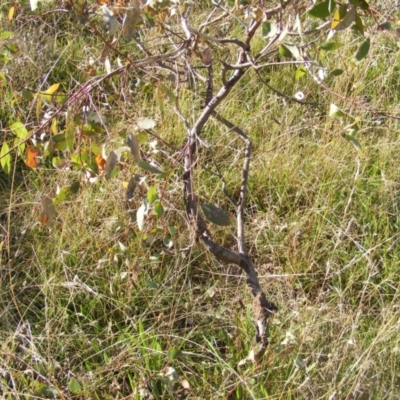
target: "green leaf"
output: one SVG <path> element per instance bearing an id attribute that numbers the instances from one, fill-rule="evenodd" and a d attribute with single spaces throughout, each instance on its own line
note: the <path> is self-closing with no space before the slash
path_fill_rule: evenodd
<path id="1" fill-rule="evenodd" d="M 338 49 L 342 47 L 343 45 L 342 43 L 332 42 L 328 42 L 321 45 L 320 48 L 326 51 L 333 51 Z"/>
<path id="2" fill-rule="evenodd" d="M 344 70 L 340 69 L 335 69 L 331 71 L 330 74 L 332 76 L 339 76 L 343 74 Z"/>
<path id="3" fill-rule="evenodd" d="M 68 389 L 72 392 L 70 393 L 76 394 L 80 394 L 81 392 L 81 387 L 78 381 L 73 377 L 71 377 L 68 384 Z"/>
<path id="4" fill-rule="evenodd" d="M 158 198 L 158 195 L 157 190 L 154 186 L 150 186 L 147 192 L 147 199 L 149 204 L 151 204 L 155 202 Z"/>
<path id="5" fill-rule="evenodd" d="M 34 391 L 34 396 L 37 396 L 42 398 L 51 399 L 57 399 L 59 396 L 58 390 L 53 386 L 43 385 L 39 387 L 41 388 Z"/>
<path id="6" fill-rule="evenodd" d="M 267 22 L 263 22 L 262 27 L 262 36 L 267 38 L 275 36 L 277 32 L 277 27 L 275 23 L 273 22 L 265 21 Z"/>
<path id="7" fill-rule="evenodd" d="M 176 234 L 177 230 L 174 226 L 169 226 L 168 229 L 171 236 L 174 236 Z"/>
<path id="8" fill-rule="evenodd" d="M 287 58 L 291 58 L 293 57 L 297 60 L 301 60 L 302 58 L 299 50 L 297 46 L 291 43 L 286 42 L 286 43 L 280 45 L 278 49 L 279 54 Z"/>
<path id="9" fill-rule="evenodd" d="M 362 35 L 364 35 L 364 25 L 362 21 L 362 20 L 358 14 L 357 14 L 355 18 L 355 23 L 352 28 L 353 29 L 356 31 L 357 31 Z"/>
<path id="10" fill-rule="evenodd" d="M 162 83 L 160 83 L 160 88 L 164 94 L 166 94 L 173 103 L 176 103 L 177 99 L 175 95 L 167 86 Z"/>
<path id="11" fill-rule="evenodd" d="M 355 56 L 355 60 L 357 61 L 361 61 L 364 57 L 365 58 L 369 51 L 370 47 L 370 39 L 368 38 L 362 43 Z"/>
<path id="12" fill-rule="evenodd" d="M 307 73 L 307 69 L 304 67 L 299 67 L 296 71 L 295 75 L 295 79 L 299 79 Z"/>
<path id="13" fill-rule="evenodd" d="M 25 140 L 28 136 L 29 134 L 24 124 L 18 121 L 17 121 L 10 126 L 10 128 L 17 137 L 23 140 Z"/>
<path id="14" fill-rule="evenodd" d="M 23 99 L 28 101 L 32 99 L 33 97 L 33 95 L 31 91 L 26 89 L 23 89 L 22 92 L 22 97 Z"/>
<path id="15" fill-rule="evenodd" d="M 215 224 L 221 226 L 227 226 L 231 224 L 231 218 L 229 214 L 224 210 L 211 204 L 202 204 L 201 207 L 206 219 Z"/>
<path id="16" fill-rule="evenodd" d="M 178 358 L 180 356 L 181 352 L 179 349 L 173 348 L 168 351 L 168 355 L 169 359 L 174 360 Z"/>
<path id="17" fill-rule="evenodd" d="M 336 1 L 334 0 L 327 0 L 325 1 L 315 5 L 308 13 L 310 16 L 324 20 L 332 14 L 334 10 L 336 5 Z"/>
<path id="18" fill-rule="evenodd" d="M 351 24 L 355 21 L 356 13 L 356 8 L 352 5 L 346 6 L 348 5 L 341 5 L 336 11 L 334 15 L 334 17 L 331 23 L 331 29 L 337 31 L 341 31 L 346 29 L 351 26 Z"/>
<path id="19" fill-rule="evenodd" d="M 147 280 L 146 281 L 146 285 L 151 289 L 159 289 L 160 285 L 157 283 L 153 281 Z"/>
<path id="20" fill-rule="evenodd" d="M 154 209 L 158 217 L 162 217 L 164 213 L 164 209 L 161 203 L 162 202 L 157 201 L 154 205 Z"/>
<path id="21" fill-rule="evenodd" d="M 9 149 L 10 150 L 8 145 L 7 142 L 4 142 L 1 149 L 0 154 L 0 162 L 1 166 L 6 174 L 9 175 L 11 171 L 11 154 L 9 153 Z"/>
<path id="22" fill-rule="evenodd" d="M 79 181 L 76 181 L 70 186 L 62 188 L 58 194 L 53 202 L 53 205 L 56 206 L 62 201 L 66 200 L 71 196 L 79 191 L 80 185 Z"/>
<path id="23" fill-rule="evenodd" d="M 10 31 L 5 31 L 0 34 L 0 39 L 7 39 L 14 33 Z"/>
<path id="24" fill-rule="evenodd" d="M 160 175 L 161 178 L 161 176 L 163 177 L 165 176 L 165 172 L 163 171 L 143 160 L 141 160 L 138 162 L 138 166 L 143 169 L 144 169 L 149 172 Z"/>
<path id="25" fill-rule="evenodd" d="M 349 134 L 345 134 L 344 137 L 350 142 L 351 142 L 358 151 L 361 151 L 361 145 L 359 141 L 353 136 Z"/>

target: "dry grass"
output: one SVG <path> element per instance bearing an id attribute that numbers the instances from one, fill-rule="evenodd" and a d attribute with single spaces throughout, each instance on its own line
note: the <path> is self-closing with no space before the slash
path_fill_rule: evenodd
<path id="1" fill-rule="evenodd" d="M 136 228 L 136 211 L 145 192 L 136 194 L 131 204 L 126 204 L 124 183 L 136 169 L 129 159 L 114 179 L 83 184 L 77 195 L 57 208 L 58 215 L 50 229 L 37 223 L 42 195 L 55 196 L 56 186 L 65 187 L 80 176 L 76 170 L 59 171 L 48 166 L 30 172 L 15 163 L 14 182 L 0 172 L 2 212 L 0 216 L 2 253 L 0 261 L 0 397 L 7 399 L 51 398 L 70 399 L 395 399 L 400 397 L 399 222 L 398 120 L 385 118 L 319 89 L 308 76 L 296 81 L 293 66 L 271 69 L 268 73 L 271 85 L 290 95 L 302 90 L 307 100 L 321 103 L 317 109 L 289 103 L 261 86 L 256 75 L 249 73 L 223 107 L 224 116 L 246 129 L 254 144 L 247 210 L 247 242 L 265 290 L 280 309 L 271 321 L 271 344 L 261 365 L 236 366 L 250 351 L 254 333 L 245 279 L 234 267 L 220 265 L 198 246 L 179 251 L 193 243 L 181 209 L 179 168 L 171 178 L 164 199 L 165 217 L 154 224 L 164 231 L 169 226 L 176 227 L 173 250 L 167 252 L 160 233 L 151 246 L 144 244 Z M 39 19 L 19 32 L 34 37 L 43 34 L 41 44 L 20 39 L 20 53 L 4 67 L 12 80 L 15 91 L 27 87 L 37 90 L 52 83 L 61 81 L 66 92 L 76 86 L 91 54 L 98 52 L 97 42 L 59 15 L 50 21 Z M 373 108 L 395 115 L 398 109 L 398 74 L 397 39 L 383 32 L 374 33 L 370 55 L 358 65 L 351 62 L 352 44 L 349 36 L 339 58 L 335 52 L 326 55 L 329 66 L 347 71 L 330 84 L 333 91 Z M 120 133 L 129 128 L 137 116 L 157 117 L 155 132 L 178 148 L 185 131 L 167 106 L 163 121 L 155 94 L 147 94 L 123 80 L 112 82 L 117 89 L 124 88 L 125 98 L 116 96 L 111 84 L 103 90 L 111 108 L 108 112 L 109 127 L 101 142 L 108 151 L 122 145 Z M 232 139 L 214 120 L 209 122 L 203 139 L 213 146 L 213 155 L 206 147 L 199 150 L 201 163 L 214 158 L 213 168 L 221 169 L 230 192 L 236 194 L 241 160 L 240 143 Z M 342 123 L 328 116 L 330 102 L 336 104 L 354 117 L 361 116 L 361 153 L 341 136 Z M 223 196 L 219 179 L 209 171 L 200 171 L 196 181 L 200 198 L 229 208 L 229 202 Z M 2 127 L 14 122 L 19 111 L 26 119 L 35 109 L 25 102 L 12 103 L 12 93 L 6 92 L 0 110 Z M 184 113 L 195 113 L 197 99 L 190 101 L 191 91 L 182 92 Z M 225 245 L 233 243 L 230 229 L 212 228 L 216 237 Z M 164 146 L 157 157 L 173 160 L 177 153 Z M 147 183 L 162 188 L 165 182 L 149 177 Z M 60 24 L 67 24 L 62 37 L 54 38 Z M 167 367 L 176 370 L 176 380 L 171 382 Z M 92 94 L 92 100 L 102 100 L 100 91 Z M 149 152 L 149 138 L 142 145 Z"/>

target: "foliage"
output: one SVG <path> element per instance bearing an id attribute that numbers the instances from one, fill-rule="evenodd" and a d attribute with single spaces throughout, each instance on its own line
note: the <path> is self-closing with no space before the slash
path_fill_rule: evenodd
<path id="1" fill-rule="evenodd" d="M 385 396 L 385 386 L 375 385 L 374 368 L 391 377 L 397 373 L 396 356 L 385 347 L 388 342 L 397 347 L 396 315 L 397 284 L 394 249 L 397 242 L 396 174 L 391 168 L 390 129 L 396 129 L 397 71 L 394 62 L 388 69 L 381 43 L 396 53 L 397 33 L 384 16 L 391 13 L 365 1 L 303 3 L 289 1 L 266 5 L 247 1 L 192 4 L 175 1 L 135 1 L 102 4 L 71 1 L 62 5 L 39 1 L 2 7 L 3 30 L 0 34 L 0 89 L 4 100 L 0 110 L 2 136 L 0 163 L 5 182 L 12 178 L 6 210 L 2 217 L 2 260 L 5 314 L 0 321 L 4 342 L 0 377 L 4 398 L 31 396 L 46 398 L 192 398 L 213 398 L 222 387 L 223 397 L 248 398 L 334 397 Z M 254 309 L 234 310 L 231 303 L 236 296 L 251 304 L 229 269 L 210 257 L 239 264 L 249 279 Z M 380 154 L 375 154 L 367 131 L 380 129 L 381 124 L 391 124 Z M 257 314 L 257 300 L 263 293 L 249 256 L 256 260 L 262 285 L 272 302 Z M 263 325 L 269 317 L 272 345 L 267 349 L 268 329 Z M 38 206 L 20 215 L 19 210 L 32 202 Z M 224 292 L 217 274 L 228 275 Z M 385 81 L 386 93 L 377 90 L 377 80 Z M 210 253 L 202 254 L 195 244 L 200 241 Z M 250 343 L 255 332 L 262 349 Z M 265 277 L 270 273 L 278 275 L 276 283 Z M 272 314 L 274 302 L 281 308 Z M 246 203 L 246 187 L 251 195 Z"/>

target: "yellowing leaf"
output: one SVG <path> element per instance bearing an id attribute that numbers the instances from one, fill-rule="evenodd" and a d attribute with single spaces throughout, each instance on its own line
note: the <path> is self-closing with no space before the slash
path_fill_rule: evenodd
<path id="1" fill-rule="evenodd" d="M 56 83 L 52 85 L 42 94 L 42 98 L 43 98 L 48 101 L 52 101 L 53 100 L 53 96 L 58 89 L 60 85 L 59 83 Z"/>
<path id="2" fill-rule="evenodd" d="M 8 19 L 10 22 L 13 18 L 15 12 L 15 8 L 14 6 L 10 8 L 8 15 Z"/>
<path id="3" fill-rule="evenodd" d="M 9 152 L 9 147 L 7 143 L 8 142 L 4 142 L 1 149 L 0 154 L 0 164 L 4 171 L 7 175 L 10 174 L 11 168 L 11 156 Z"/>
<path id="4" fill-rule="evenodd" d="M 351 26 L 354 21 L 357 14 L 356 12 L 356 8 L 352 5 L 347 6 L 345 5 L 341 5 L 336 11 L 334 15 L 334 17 L 331 23 L 331 29 L 337 31 L 341 31 L 346 29 Z"/>
<path id="5" fill-rule="evenodd" d="M 25 157 L 25 164 L 30 168 L 37 168 L 38 164 L 36 158 L 40 153 L 39 149 L 36 147 L 32 146 L 28 146 L 26 150 Z"/>
<path id="6" fill-rule="evenodd" d="M 25 140 L 28 136 L 28 132 L 25 126 L 22 122 L 18 121 L 9 126 L 11 127 L 10 128 L 15 135 L 19 138 L 23 140 Z"/>

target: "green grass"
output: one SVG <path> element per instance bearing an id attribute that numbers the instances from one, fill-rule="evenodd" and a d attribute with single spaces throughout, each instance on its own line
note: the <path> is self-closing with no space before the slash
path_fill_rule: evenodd
<path id="1" fill-rule="evenodd" d="M 145 185 L 155 185 L 163 194 L 164 218 L 150 221 L 159 229 L 152 244 L 146 243 L 136 228 L 136 211 L 147 188 L 139 188 L 132 202 L 126 203 L 124 183 L 138 171 L 130 157 L 122 162 L 116 178 L 89 183 L 83 180 L 78 193 L 57 207 L 57 216 L 49 228 L 38 223 L 42 196 L 56 197 L 56 190 L 82 178 L 76 168 L 58 170 L 50 165 L 29 172 L 22 162 L 13 160 L 11 178 L 0 172 L 0 396 L 5 399 L 65 398 L 69 399 L 400 399 L 400 293 L 399 220 L 398 120 L 383 117 L 331 93 L 322 91 L 308 75 L 296 81 L 294 66 L 272 67 L 264 74 L 274 88 L 291 96 L 302 90 L 307 100 L 320 103 L 317 108 L 290 103 L 261 86 L 256 74 L 249 72 L 220 109 L 224 116 L 247 131 L 254 144 L 246 209 L 247 244 L 268 297 L 280 307 L 270 321 L 271 344 L 259 365 L 237 366 L 250 352 L 254 336 L 250 298 L 243 275 L 234 267 L 219 264 L 197 244 L 187 228 L 182 204 L 179 166 L 167 184 L 149 175 Z M 0 104 L 0 120 L 3 128 L 19 119 L 37 127 L 36 102 L 17 99 L 23 88 L 46 90 L 52 83 L 61 83 L 63 92 L 76 90 L 91 57 L 100 53 L 101 46 L 89 29 L 76 26 L 71 15 L 49 14 L 23 26 L 6 22 L 2 8 L 4 29 L 16 30 L 19 53 L 0 67 L 7 71 L 10 83 Z M 369 56 L 356 65 L 351 60 L 355 50 L 353 36 L 344 32 L 340 37 L 345 44 L 340 53 L 326 53 L 327 66 L 345 70 L 341 76 L 327 79 L 332 90 L 357 102 L 396 116 L 398 108 L 398 74 L 397 38 L 372 29 L 373 43 Z M 116 78 L 91 94 L 91 100 L 101 108 L 109 120 L 108 131 L 98 139 L 98 146 L 105 146 L 106 153 L 123 145 L 122 132 L 131 130 L 138 116 L 157 118 L 156 134 L 174 146 L 154 155 L 163 164 L 173 166 L 185 135 L 185 127 L 177 120 L 166 99 L 163 116 L 155 92 L 143 93 L 136 83 L 153 81 L 135 70 L 124 78 Z M 213 161 L 209 170 L 198 171 L 195 179 L 200 200 L 216 204 L 233 211 L 222 190 L 214 168 L 221 170 L 230 193 L 237 196 L 242 162 L 241 142 L 231 136 L 214 120 L 208 122 L 203 137 L 214 148 L 199 147 L 199 162 Z M 342 137 L 343 123 L 328 116 L 330 102 L 361 121 L 361 153 Z M 192 120 L 201 104 L 203 87 L 196 92 L 182 91 L 181 109 Z M 234 247 L 234 228 L 211 227 L 215 238 L 227 247 Z M 143 138 L 142 149 L 150 154 L 151 137 Z M 170 251 L 161 243 L 165 235 L 175 243 Z M 25 32 L 42 40 L 24 41 Z M 172 237 L 166 231 L 173 225 L 177 231 Z M 92 146 L 82 140 L 81 149 Z M 68 150 L 59 154 L 69 158 Z"/>

